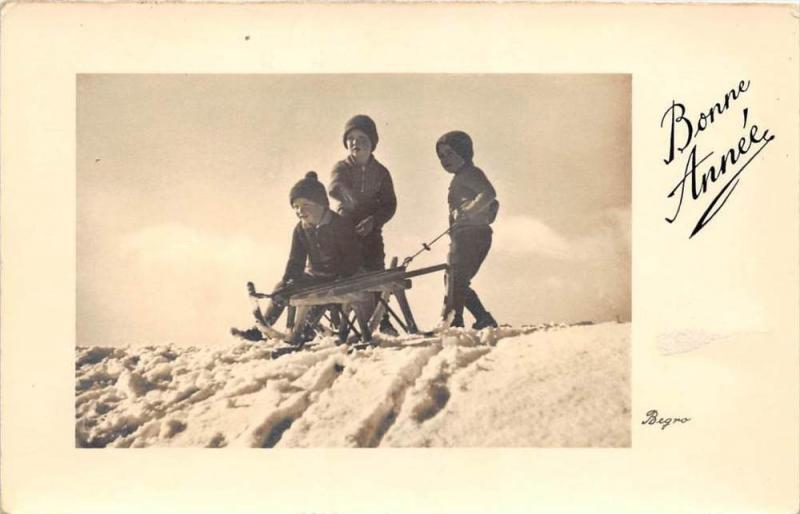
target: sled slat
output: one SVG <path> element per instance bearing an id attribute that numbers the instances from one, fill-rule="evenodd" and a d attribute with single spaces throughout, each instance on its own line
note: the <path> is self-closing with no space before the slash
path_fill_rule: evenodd
<path id="1" fill-rule="evenodd" d="M 369 294 L 364 292 L 354 292 L 352 293 L 334 295 L 312 295 L 307 297 L 293 298 L 289 299 L 289 305 L 299 306 L 304 305 L 344 304 L 363 302 L 369 300 Z"/>

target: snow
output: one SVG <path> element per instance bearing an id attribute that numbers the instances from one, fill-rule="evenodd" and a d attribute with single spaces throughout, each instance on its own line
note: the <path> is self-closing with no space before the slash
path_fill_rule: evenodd
<path id="1" fill-rule="evenodd" d="M 230 341 L 213 348 L 181 347 L 170 345 L 126 348 L 78 347 L 76 358 L 76 446 L 83 447 L 494 447 L 630 447 L 630 324 L 605 323 L 594 325 L 571 326 L 551 324 L 478 330 L 452 329 L 438 336 L 377 337 L 379 347 L 348 353 L 346 346 L 336 346 L 334 337 L 319 337 L 309 349 L 272 359 L 268 344 Z"/>

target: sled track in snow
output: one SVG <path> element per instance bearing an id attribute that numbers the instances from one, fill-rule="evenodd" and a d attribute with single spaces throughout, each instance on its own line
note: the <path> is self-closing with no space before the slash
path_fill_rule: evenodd
<path id="1" fill-rule="evenodd" d="M 420 341 L 410 341 L 401 346 L 421 348 L 419 355 L 399 371 L 397 379 L 391 385 L 384 400 L 377 404 L 370 414 L 362 423 L 358 431 L 350 438 L 350 442 L 358 447 L 378 447 L 404 410 L 409 410 L 413 419 L 418 423 L 422 423 L 436 416 L 445 407 L 451 396 L 449 381 L 454 374 L 465 369 L 491 352 L 494 346 L 481 340 L 480 334 L 464 332 L 449 337 L 455 338 L 451 344 L 443 344 L 442 340 L 428 339 Z M 409 391 L 414 398 L 407 406 Z"/>
<path id="2" fill-rule="evenodd" d="M 452 376 L 459 371 L 466 368 L 492 351 L 492 347 L 484 347 L 460 354 L 456 354 L 455 363 L 445 358 L 438 367 L 435 376 L 421 384 L 422 394 L 422 399 L 411 406 L 411 416 L 417 423 L 422 423 L 436 416 L 445 407 L 451 396 L 449 383 Z"/>
<path id="3" fill-rule="evenodd" d="M 501 339 L 535 331 L 542 327 L 524 327 L 520 329 L 503 328 L 480 331 L 457 329 L 437 336 L 411 337 L 400 339 L 378 339 L 379 346 L 366 354 L 411 350 L 409 361 L 393 372 L 393 377 L 380 397 L 362 413 L 338 445 L 366 448 L 393 445 L 384 443 L 385 438 L 400 419 L 410 418 L 418 425 L 438 416 L 446 406 L 451 396 L 451 377 L 463 372 L 478 372 L 482 369 L 475 363 L 491 353 L 497 342 Z M 254 446 L 265 447 L 306 445 L 297 436 L 316 423 L 312 420 L 318 413 L 315 409 L 311 419 L 298 431 L 293 430 L 290 438 L 282 443 L 283 434 L 309 411 L 323 389 L 330 389 L 343 369 L 361 370 L 363 353 L 353 354 L 340 353 L 341 371 L 313 391 L 297 394 L 285 400 L 267 416 L 259 430 Z M 336 394 L 346 394 L 348 386 L 343 385 Z M 309 357 L 317 352 L 311 351 Z"/>
<path id="4" fill-rule="evenodd" d="M 383 446 L 394 446 L 404 437 L 399 434 L 399 439 L 393 438 L 392 425 L 402 424 L 400 432 L 407 431 L 410 426 L 418 426 L 435 418 L 445 409 L 453 394 L 452 383 L 455 377 L 462 383 L 469 380 L 469 375 L 487 370 L 480 363 L 490 357 L 500 340 L 541 330 L 553 330 L 561 327 L 536 327 L 530 326 L 519 329 L 503 328 L 479 332 L 467 330 L 456 330 L 443 335 L 441 342 L 442 349 L 431 356 L 416 376 L 415 380 L 404 391 L 400 401 L 389 415 L 390 423 L 386 423 L 381 434 L 382 438 L 378 443 L 384 442 Z"/>
<path id="5" fill-rule="evenodd" d="M 346 367 L 340 363 L 338 357 L 331 357 L 324 371 L 313 386 L 307 390 L 296 393 L 284 401 L 273 411 L 266 418 L 256 429 L 253 435 L 254 439 L 252 447 L 273 448 L 279 443 L 283 435 L 297 419 L 301 418 L 314 402 L 319 393 L 331 387 Z"/>
<path id="6" fill-rule="evenodd" d="M 394 423 L 403 404 L 407 390 L 412 387 L 429 361 L 443 349 L 442 345 L 437 343 L 424 348 L 419 353 L 410 363 L 401 369 L 388 391 L 386 397 L 375 407 L 370 415 L 364 420 L 356 433 L 349 438 L 356 447 L 368 447 L 373 448 L 379 446 L 384 436 Z"/>

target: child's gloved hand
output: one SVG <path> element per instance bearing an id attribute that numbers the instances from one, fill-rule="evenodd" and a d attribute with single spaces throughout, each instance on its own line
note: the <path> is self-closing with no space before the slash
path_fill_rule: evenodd
<path id="1" fill-rule="evenodd" d="M 466 201 L 457 208 L 452 211 L 452 217 L 455 222 L 462 221 L 469 219 L 471 211 L 470 209 L 472 204 L 470 201 Z"/>
<path id="2" fill-rule="evenodd" d="M 350 213 L 355 210 L 355 200 L 350 192 L 344 189 L 342 189 L 339 193 L 341 197 L 340 202 L 340 209 L 346 213 Z"/>
<path id="3" fill-rule="evenodd" d="M 280 286 L 277 290 L 273 292 L 272 297 L 272 301 L 276 303 L 285 303 L 286 298 L 285 294 L 287 290 L 293 288 L 297 283 L 294 278 L 290 278 L 283 281 Z"/>
<path id="4" fill-rule="evenodd" d="M 369 216 L 357 224 L 355 228 L 357 234 L 361 236 L 365 236 L 372 232 L 374 229 L 375 224 L 373 216 Z"/>

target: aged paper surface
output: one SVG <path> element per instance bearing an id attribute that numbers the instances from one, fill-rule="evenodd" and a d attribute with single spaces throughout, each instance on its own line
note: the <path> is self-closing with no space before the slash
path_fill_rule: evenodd
<path id="1" fill-rule="evenodd" d="M 2 510 L 8 512 L 536 512 L 796 512 L 798 508 L 798 117 L 798 13 L 794 6 L 472 5 L 129 5 L 5 4 L 2 13 L 2 461 Z M 603 448 L 206 450 L 202 449 L 92 450 L 75 448 L 76 244 L 76 92 L 79 74 L 346 74 L 619 74 L 631 76 L 631 137 L 632 172 L 631 448 Z M 658 417 L 691 418 L 662 429 Z M 726 173 L 717 176 L 723 155 L 729 155 Z M 697 170 L 689 175 L 693 155 Z"/>

